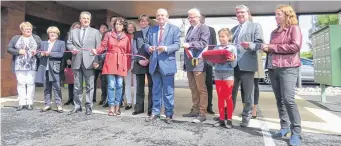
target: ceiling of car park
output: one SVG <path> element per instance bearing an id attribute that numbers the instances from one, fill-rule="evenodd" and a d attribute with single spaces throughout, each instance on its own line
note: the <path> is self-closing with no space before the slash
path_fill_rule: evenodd
<path id="1" fill-rule="evenodd" d="M 274 15 L 274 12 L 277 6 L 283 4 L 289 4 L 294 7 L 295 11 L 299 14 L 314 14 L 337 13 L 341 12 L 341 1 L 56 1 L 59 3 L 81 10 L 96 10 L 105 9 L 110 10 L 127 18 L 135 19 L 142 14 L 146 14 L 155 17 L 156 10 L 159 8 L 163 8 L 167 9 L 169 14 L 171 18 L 187 17 L 187 11 L 192 8 L 198 8 L 202 13 L 208 17 L 216 17 L 235 16 L 235 6 L 241 4 L 245 4 L 250 8 L 252 15 L 256 16 L 263 15 Z"/>

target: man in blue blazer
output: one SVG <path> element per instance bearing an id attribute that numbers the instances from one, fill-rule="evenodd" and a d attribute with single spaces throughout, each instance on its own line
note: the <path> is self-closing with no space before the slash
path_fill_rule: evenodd
<path id="1" fill-rule="evenodd" d="M 164 102 L 166 119 L 165 122 L 169 124 L 172 120 L 174 104 L 174 76 L 177 71 L 176 61 L 175 54 L 180 48 L 180 29 L 176 26 L 168 23 L 168 18 L 169 16 L 167 10 L 161 8 L 157 10 L 156 15 L 158 25 L 152 27 L 148 34 L 148 42 L 144 46 L 145 50 L 150 53 L 150 58 L 149 73 L 152 75 L 153 87 L 152 91 L 153 95 L 153 105 L 152 114 L 145 121 L 149 122 L 159 118 L 160 114 L 162 97 Z M 163 93 L 164 96 L 162 96 L 162 91 Z"/>

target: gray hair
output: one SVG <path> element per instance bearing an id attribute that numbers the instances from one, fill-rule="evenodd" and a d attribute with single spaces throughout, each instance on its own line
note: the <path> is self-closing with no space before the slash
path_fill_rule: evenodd
<path id="1" fill-rule="evenodd" d="M 91 20 L 91 13 L 87 11 L 82 11 L 80 14 L 79 18 L 81 19 L 82 15 L 89 15 Z"/>
<path id="2" fill-rule="evenodd" d="M 163 8 L 159 8 L 156 12 L 156 14 L 161 13 L 159 12 L 164 12 L 168 15 L 166 16 L 169 16 L 168 13 L 168 11 L 167 10 Z"/>
<path id="3" fill-rule="evenodd" d="M 249 9 L 246 5 L 238 5 L 237 4 L 236 9 L 241 9 L 246 10 L 249 14 L 249 21 L 253 21 L 253 19 L 251 15 L 251 13 Z"/>
<path id="4" fill-rule="evenodd" d="M 201 15 L 200 11 L 196 8 L 193 8 L 189 10 L 188 13 L 189 14 L 193 14 L 191 13 L 196 14 L 196 16 L 200 17 Z"/>
<path id="5" fill-rule="evenodd" d="M 249 8 L 245 5 L 238 5 L 237 4 L 236 9 L 245 9 L 243 10 L 249 11 Z"/>

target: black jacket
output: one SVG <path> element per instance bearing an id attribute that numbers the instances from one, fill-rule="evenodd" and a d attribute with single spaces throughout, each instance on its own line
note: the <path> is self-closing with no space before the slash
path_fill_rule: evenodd
<path id="1" fill-rule="evenodd" d="M 143 32 L 142 31 L 138 31 L 134 33 L 134 40 L 136 43 L 136 47 L 138 50 L 137 54 L 140 55 L 141 55 L 147 58 L 148 59 L 149 59 L 149 55 L 150 56 L 148 52 L 146 52 L 144 48 L 142 48 L 143 45 L 146 41 L 143 36 Z M 132 73 L 137 74 L 145 74 L 149 72 L 149 65 L 145 66 L 141 66 L 138 62 L 138 60 L 134 60 L 133 66 Z"/>

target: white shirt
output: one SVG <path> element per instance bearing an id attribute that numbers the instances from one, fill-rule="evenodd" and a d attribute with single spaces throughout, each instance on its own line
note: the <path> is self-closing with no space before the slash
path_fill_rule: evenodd
<path id="1" fill-rule="evenodd" d="M 55 42 L 56 42 L 56 40 L 53 42 L 52 43 L 49 39 L 48 42 L 48 51 L 47 52 L 51 53 L 51 51 Z M 49 70 L 49 59 L 47 59 L 47 63 L 46 70 Z"/>
<path id="2" fill-rule="evenodd" d="M 82 40 L 83 34 L 83 32 L 85 28 L 85 33 L 86 35 L 86 31 L 87 31 L 89 27 L 81 27 L 80 30 L 81 28 L 80 33 L 80 39 L 79 37 L 80 41 L 84 41 Z M 84 38 L 85 40 L 85 35 Z"/>
<path id="3" fill-rule="evenodd" d="M 159 41 L 161 31 L 161 27 L 159 26 L 158 34 L 158 38 L 157 41 Z M 164 37 L 165 31 L 165 27 L 167 24 L 167 22 L 162 26 L 163 30 L 163 35 L 162 33 L 163 36 L 162 37 Z M 162 38 L 162 39 L 163 39 L 164 38 Z"/>

